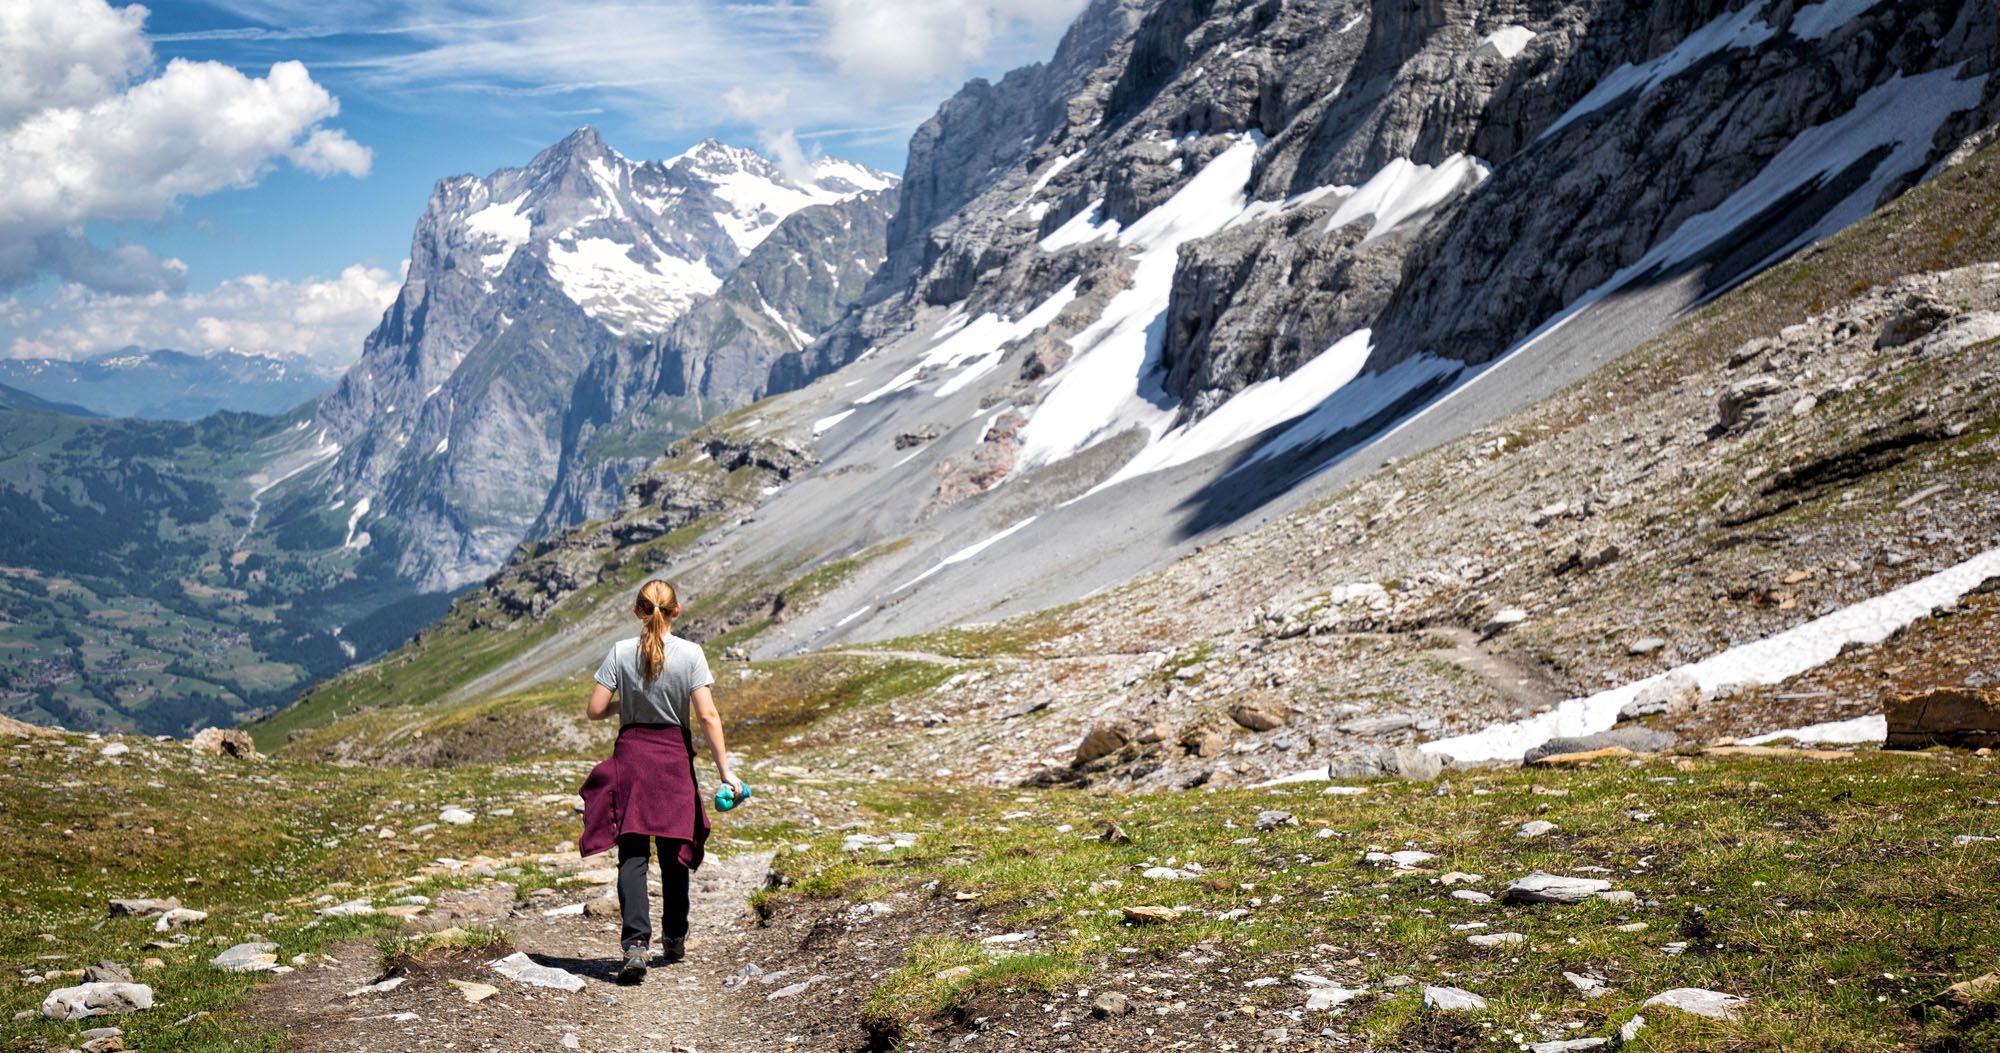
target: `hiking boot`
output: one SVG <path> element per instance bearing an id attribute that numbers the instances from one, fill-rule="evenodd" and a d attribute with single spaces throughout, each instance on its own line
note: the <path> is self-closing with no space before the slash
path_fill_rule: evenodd
<path id="1" fill-rule="evenodd" d="M 643 947 L 629 950 L 617 978 L 620 984 L 635 984 L 643 980 L 648 969 L 647 954 Z"/>
<path id="2" fill-rule="evenodd" d="M 663 941 L 661 958 L 665 964 L 671 964 L 683 961 L 685 956 L 685 938 L 670 938 Z"/>

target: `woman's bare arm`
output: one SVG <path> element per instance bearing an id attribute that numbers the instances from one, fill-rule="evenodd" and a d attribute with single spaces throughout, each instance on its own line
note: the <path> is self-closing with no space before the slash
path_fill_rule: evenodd
<path id="1" fill-rule="evenodd" d="M 613 703 L 613 693 L 599 682 L 586 703 L 586 717 L 593 721 L 606 719 L 615 714 L 616 708 Z"/>
<path id="2" fill-rule="evenodd" d="M 709 687 L 704 686 L 695 690 L 692 697 L 694 714 L 706 740 L 720 779 L 729 784 L 740 794 L 744 785 L 734 776 L 729 763 L 721 722 Z"/>

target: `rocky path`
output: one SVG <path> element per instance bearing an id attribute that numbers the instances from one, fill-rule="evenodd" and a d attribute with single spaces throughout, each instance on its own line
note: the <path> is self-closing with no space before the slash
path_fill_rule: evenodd
<path id="1" fill-rule="evenodd" d="M 350 945 L 333 965 L 301 969 L 265 990 L 251 1011 L 262 1022 L 292 1034 L 292 1048 L 320 1053 L 377 1053 L 431 1049 L 638 1050 L 745 1053 L 783 1047 L 784 1031 L 807 1023 L 792 1011 L 803 991 L 826 984 L 826 976 L 782 974 L 775 958 L 799 938 L 781 926 L 760 927 L 746 909 L 749 895 L 763 882 L 770 856 L 759 852 L 711 858 L 697 876 L 687 961 L 672 966 L 658 963 L 641 985 L 616 984 L 618 916 L 604 858 L 579 873 L 593 884 L 583 894 L 543 892 L 518 905 L 505 885 L 493 885 L 441 898 L 420 924 L 435 931 L 447 926 L 492 926 L 506 933 L 512 947 L 432 951 L 385 978 L 373 942 Z M 505 976 L 492 965 L 517 950 L 542 970 L 537 983 Z M 540 986 L 551 981 L 577 988 Z"/>

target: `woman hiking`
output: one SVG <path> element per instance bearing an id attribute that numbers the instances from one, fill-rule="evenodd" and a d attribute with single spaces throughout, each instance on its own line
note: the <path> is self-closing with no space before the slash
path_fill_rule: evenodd
<path id="1" fill-rule="evenodd" d="M 647 881 L 650 851 L 657 842 L 662 873 L 662 960 L 670 964 L 683 959 L 689 918 L 689 877 L 700 865 L 709 828 L 695 775 L 690 716 L 699 723 L 721 781 L 740 797 L 744 789 L 731 770 L 720 721 L 709 689 L 714 680 L 701 647 L 671 634 L 673 621 L 682 611 L 672 584 L 656 579 L 643 584 L 632 606 L 642 631 L 613 645 L 595 674 L 596 685 L 585 707 L 589 720 L 618 716 L 621 726 L 611 758 L 595 767 L 583 785 L 584 833 L 579 846 L 585 857 L 617 846 L 619 864 L 617 885 L 623 921 L 621 983 L 637 983 L 646 974 L 651 933 Z"/>

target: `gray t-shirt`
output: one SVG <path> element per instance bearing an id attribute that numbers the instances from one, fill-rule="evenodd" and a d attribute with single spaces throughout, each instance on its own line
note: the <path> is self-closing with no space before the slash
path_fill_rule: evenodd
<path id="1" fill-rule="evenodd" d="M 715 682 L 701 646 L 669 634 L 664 639 L 664 660 L 657 676 L 651 682 L 645 680 L 639 638 L 626 638 L 613 645 L 595 674 L 595 681 L 611 690 L 618 699 L 621 724 L 668 724 L 691 728 L 689 713 L 693 691 Z"/>

